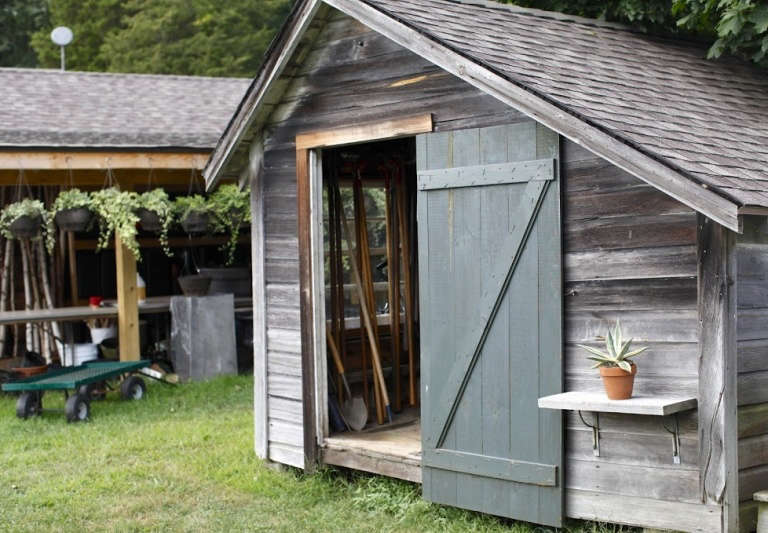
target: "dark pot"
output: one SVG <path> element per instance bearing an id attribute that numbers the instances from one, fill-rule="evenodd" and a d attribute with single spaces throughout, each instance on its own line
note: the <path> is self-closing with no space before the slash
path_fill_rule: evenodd
<path id="1" fill-rule="evenodd" d="M 209 214 L 205 212 L 194 211 L 190 211 L 181 222 L 182 227 L 186 233 L 204 233 L 207 231 L 209 222 Z"/>
<path id="2" fill-rule="evenodd" d="M 42 215 L 33 216 L 25 215 L 18 218 L 10 224 L 9 229 L 13 236 L 18 239 L 29 239 L 39 236 L 42 223 Z"/>
<path id="3" fill-rule="evenodd" d="M 74 208 L 64 209 L 56 213 L 54 219 L 58 227 L 65 231 L 77 232 L 86 230 L 93 216 L 91 211 L 85 207 Z"/>
<path id="4" fill-rule="evenodd" d="M 156 212 L 143 208 L 139 208 L 136 212 L 141 227 L 144 231 L 155 232 L 159 232 L 162 228 L 162 224 L 160 218 Z"/>
<path id="5" fill-rule="evenodd" d="M 251 296 L 252 288 L 250 268 L 232 267 L 226 268 L 200 268 L 199 273 L 210 278 L 211 283 L 207 294 L 226 294 L 230 293 L 237 297 L 246 297 Z"/>
<path id="6" fill-rule="evenodd" d="M 185 296 L 202 296 L 207 295 L 211 280 L 208 276 L 198 275 L 188 275 L 186 276 L 180 276 L 178 279 L 179 285 L 182 291 Z"/>

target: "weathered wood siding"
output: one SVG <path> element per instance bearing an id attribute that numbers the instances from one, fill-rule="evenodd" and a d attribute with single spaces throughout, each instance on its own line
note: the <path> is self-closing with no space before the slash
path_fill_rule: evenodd
<path id="1" fill-rule="evenodd" d="M 768 489 L 768 230 L 765 217 L 745 217 L 744 232 L 737 241 L 737 278 L 738 325 L 737 332 L 738 372 L 739 498 L 742 503 L 741 531 L 754 531 L 756 516 L 756 506 L 751 502 L 754 491 Z"/>
<path id="2" fill-rule="evenodd" d="M 269 408 L 269 458 L 302 466 L 302 428 L 298 254 L 296 215 L 295 134 L 424 112 L 432 112 L 436 132 L 527 121 L 525 117 L 348 18 L 333 13 L 272 114 L 265 136 L 264 167 L 266 323 Z M 591 342 L 617 318 L 638 343 L 652 347 L 641 360 L 636 386 L 639 392 L 669 392 L 698 394 L 696 218 L 695 212 L 572 143 L 562 141 L 565 288 L 566 390 L 598 390 L 603 386 L 576 343 Z M 682 465 L 672 464 L 672 443 L 659 418 L 611 415 L 601 417 L 602 457 L 592 457 L 590 432 L 573 415 L 567 415 L 566 513 L 570 516 L 692 531 L 719 531 L 719 507 L 701 505 L 696 411 L 681 417 Z"/>

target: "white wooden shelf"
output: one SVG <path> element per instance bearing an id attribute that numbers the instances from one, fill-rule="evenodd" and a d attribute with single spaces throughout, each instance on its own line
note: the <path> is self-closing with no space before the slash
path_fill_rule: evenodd
<path id="1" fill-rule="evenodd" d="M 592 430 L 593 436 L 593 455 L 600 456 L 600 413 L 614 413 L 656 416 L 663 417 L 672 416 L 673 427 L 671 429 L 664 423 L 664 427 L 673 437 L 673 460 L 674 464 L 680 464 L 680 439 L 679 426 L 677 413 L 697 408 L 697 398 L 688 396 L 635 396 L 626 400 L 609 400 L 604 392 L 589 392 L 573 391 L 543 397 L 538 399 L 539 408 L 562 410 L 572 410 L 577 412 L 583 424 Z M 592 425 L 584 419 L 583 412 L 591 412 L 593 420 Z"/>
<path id="2" fill-rule="evenodd" d="M 626 400 L 611 400 L 607 398 L 604 392 L 589 392 L 573 391 L 539 398 L 538 403 L 539 408 L 581 411 L 617 413 L 643 415 L 666 416 L 696 408 L 697 404 L 697 398 L 688 396 L 635 396 Z"/>

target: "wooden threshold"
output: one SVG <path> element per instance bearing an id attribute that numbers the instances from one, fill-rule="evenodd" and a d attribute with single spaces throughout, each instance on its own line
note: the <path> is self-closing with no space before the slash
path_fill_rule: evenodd
<path id="1" fill-rule="evenodd" d="M 324 445 L 321 449 L 321 458 L 323 463 L 387 476 L 421 484 L 421 434 L 419 421 L 408 424 L 356 433 L 352 432 L 342 433 L 326 438 Z"/>

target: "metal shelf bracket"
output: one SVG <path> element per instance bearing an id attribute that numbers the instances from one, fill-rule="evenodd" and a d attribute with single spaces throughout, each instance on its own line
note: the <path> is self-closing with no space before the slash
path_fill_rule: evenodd
<path id="1" fill-rule="evenodd" d="M 599 419 L 599 412 L 592 412 L 593 420 L 593 424 L 587 423 L 585 419 L 581 410 L 578 410 L 578 414 L 583 424 L 587 427 L 592 429 L 593 441 L 592 448 L 593 446 L 593 455 L 599 458 L 600 454 L 600 437 L 599 430 L 600 426 Z"/>
<path id="2" fill-rule="evenodd" d="M 665 430 L 670 433 L 673 437 L 673 460 L 674 464 L 681 464 L 680 449 L 680 439 L 679 422 L 677 412 L 672 416 L 673 420 L 673 428 L 671 429 L 665 424 L 663 424 Z"/>

